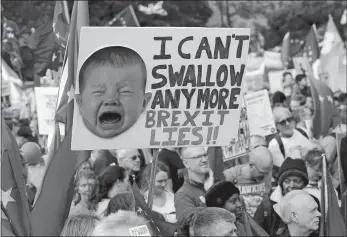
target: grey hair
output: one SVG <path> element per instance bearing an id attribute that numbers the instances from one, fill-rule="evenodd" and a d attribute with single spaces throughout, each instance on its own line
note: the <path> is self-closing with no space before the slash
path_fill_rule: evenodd
<path id="1" fill-rule="evenodd" d="M 290 214 L 292 213 L 294 201 L 293 203 L 293 201 L 296 197 L 301 196 L 309 196 L 311 197 L 309 193 L 307 191 L 301 190 L 293 190 L 285 195 L 281 200 L 280 202 L 274 205 L 274 209 L 279 216 L 280 216 L 282 220 L 285 224 L 289 224 L 292 222 Z"/>
<path id="2" fill-rule="evenodd" d="M 193 228 L 194 236 L 201 236 L 205 235 L 209 236 L 209 229 L 210 231 L 212 225 L 219 223 L 223 221 L 233 224 L 236 220 L 236 216 L 232 213 L 231 212 L 221 208 L 211 207 L 209 207 L 204 209 L 197 213 L 193 221 Z"/>
<path id="3" fill-rule="evenodd" d="M 99 222 L 94 229 L 93 234 L 93 236 L 112 236 L 116 234 L 118 228 L 123 227 L 131 228 L 147 224 L 147 222 L 144 218 L 137 215 L 134 212 L 121 210 L 116 213 L 112 214 L 111 214 Z"/>
<path id="4" fill-rule="evenodd" d="M 97 216 L 91 215 L 76 215 L 70 217 L 66 220 L 65 224 L 61 233 L 61 236 L 90 236 L 99 219 Z"/>

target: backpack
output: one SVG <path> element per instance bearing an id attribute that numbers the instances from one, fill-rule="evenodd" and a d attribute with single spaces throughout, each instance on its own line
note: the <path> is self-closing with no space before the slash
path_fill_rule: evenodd
<path id="1" fill-rule="evenodd" d="M 275 138 L 279 146 L 281 152 L 284 158 L 286 158 L 285 153 L 285 151 L 283 143 L 281 138 L 279 134 L 276 134 Z M 299 132 L 308 139 L 309 139 L 307 134 L 304 130 L 300 128 L 296 128 L 297 131 Z"/>

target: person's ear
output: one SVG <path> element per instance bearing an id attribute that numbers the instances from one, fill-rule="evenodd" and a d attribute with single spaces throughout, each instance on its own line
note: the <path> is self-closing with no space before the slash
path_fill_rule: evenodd
<path id="1" fill-rule="evenodd" d="M 290 218 L 294 223 L 298 223 L 298 220 L 297 216 L 295 212 L 291 212 L 290 214 Z"/>
<path id="2" fill-rule="evenodd" d="M 187 160 L 183 159 L 182 160 L 184 165 L 188 170 L 189 168 L 189 166 Z"/>
<path id="3" fill-rule="evenodd" d="M 82 98 L 81 94 L 75 94 L 75 99 L 77 104 L 79 108 L 82 106 Z"/>
<path id="4" fill-rule="evenodd" d="M 145 92 L 144 98 L 142 110 L 141 112 L 144 112 L 146 108 L 152 97 L 152 93 L 151 92 L 147 92 L 146 94 Z"/>

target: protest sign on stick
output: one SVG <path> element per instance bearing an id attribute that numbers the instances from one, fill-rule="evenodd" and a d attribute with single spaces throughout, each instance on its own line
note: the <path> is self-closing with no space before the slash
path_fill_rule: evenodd
<path id="1" fill-rule="evenodd" d="M 267 90 L 263 90 L 255 92 L 245 94 L 245 102 L 247 110 L 247 114 L 249 126 L 250 135 L 259 135 L 265 137 L 272 134 L 276 132 L 276 127 L 272 113 L 271 104 L 270 105 L 269 95 Z"/>
<path id="2" fill-rule="evenodd" d="M 237 139 L 238 127 L 234 125 L 239 123 L 242 81 L 245 70 L 249 44 L 250 29 L 184 28 L 86 27 L 81 30 L 81 41 L 75 92 L 72 150 L 81 150 L 132 148 L 145 148 L 203 146 L 229 146 L 230 140 Z M 99 36 L 96 41 L 95 35 Z"/>
<path id="3" fill-rule="evenodd" d="M 35 87 L 35 94 L 37 106 L 37 114 L 38 120 L 39 134 L 42 135 L 49 135 L 54 129 L 54 119 L 56 106 L 56 102 L 58 97 L 58 87 Z"/>

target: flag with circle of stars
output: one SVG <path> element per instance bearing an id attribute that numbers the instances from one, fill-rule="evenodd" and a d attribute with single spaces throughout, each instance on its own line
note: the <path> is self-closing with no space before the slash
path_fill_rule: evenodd
<path id="1" fill-rule="evenodd" d="M 1 230 L 3 234 L 5 233 L 9 235 L 22 236 L 31 236 L 31 226 L 28 199 L 26 193 L 25 179 L 23 173 L 23 161 L 20 155 L 20 152 L 16 141 L 3 119 L 1 119 L 2 127 L 1 162 L 1 226 Z"/>
<path id="2" fill-rule="evenodd" d="M 54 35 L 55 33 L 55 38 L 56 42 L 64 48 L 66 48 L 69 32 L 69 12 L 67 2 L 64 0 L 59 0 L 61 1 L 56 1 L 53 18 L 53 24 L 52 24 Z"/>
<path id="3" fill-rule="evenodd" d="M 159 218 L 154 211 L 153 213 L 149 208 L 136 183 L 132 184 L 132 188 L 133 192 L 136 203 L 136 211 L 137 215 L 141 216 L 148 220 L 152 230 L 154 231 L 154 236 L 173 236 L 174 233 L 176 229 L 175 225 L 171 224 L 159 219 Z"/>
<path id="4" fill-rule="evenodd" d="M 134 11 L 133 7 L 130 5 L 124 9 L 119 13 L 110 21 L 106 24 L 106 26 L 131 27 L 139 27 L 140 25 Z"/>
<path id="5" fill-rule="evenodd" d="M 292 61 L 293 57 L 299 57 L 306 56 L 311 64 L 316 60 L 319 58 L 319 49 L 318 42 L 316 38 L 316 34 L 313 27 L 311 27 L 307 34 L 303 37 L 294 37 L 290 35 L 290 33 L 289 32 L 287 37 L 285 37 L 283 41 L 288 41 L 288 43 L 283 42 L 282 51 L 282 55 L 284 54 L 283 58 L 283 62 L 286 67 L 287 68 L 291 68 L 293 67 L 293 63 Z"/>

